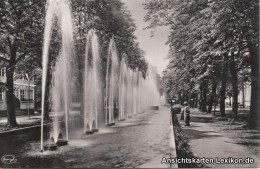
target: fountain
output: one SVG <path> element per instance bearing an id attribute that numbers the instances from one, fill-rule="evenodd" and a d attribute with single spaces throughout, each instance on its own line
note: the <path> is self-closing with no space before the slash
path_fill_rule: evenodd
<path id="1" fill-rule="evenodd" d="M 61 131 L 57 120 L 58 118 L 58 114 L 64 116 L 65 129 L 66 137 L 64 142 L 69 141 L 68 124 L 70 100 L 70 94 L 69 92 L 71 88 L 69 81 L 71 73 L 71 58 L 74 52 L 73 31 L 73 27 L 70 5 L 66 0 L 49 0 L 47 3 L 47 10 L 45 20 L 44 40 L 42 60 L 43 60 L 42 81 L 42 105 L 41 136 L 41 151 L 45 150 L 44 149 L 43 142 L 43 127 L 45 99 L 46 81 L 48 65 L 48 61 L 49 49 L 54 20 L 55 16 L 59 21 L 61 29 L 62 44 L 61 48 L 60 55 L 56 64 L 57 66 L 55 70 L 54 76 L 55 76 L 53 83 L 55 89 L 60 88 L 54 93 L 52 93 L 53 100 L 52 100 L 54 107 L 52 107 L 55 112 L 54 120 L 53 127 L 53 134 L 54 142 L 58 143 L 58 137 Z M 61 98 L 62 96 L 63 100 L 59 100 L 56 98 Z M 51 148 L 52 143 L 48 144 Z"/>
<path id="2" fill-rule="evenodd" d="M 64 120 L 61 119 L 65 116 L 65 124 L 66 136 L 68 136 L 68 113 L 68 108 L 66 104 L 67 103 L 65 99 L 68 99 L 65 97 L 65 90 L 69 90 L 64 87 L 65 78 L 64 74 L 63 70 L 64 71 L 65 59 L 62 54 L 60 54 L 56 63 L 55 70 L 53 71 L 52 86 L 51 99 L 52 97 L 52 111 L 55 113 L 53 117 L 53 123 L 51 141 L 53 138 L 53 140 L 58 146 L 65 145 L 68 143 L 68 137 L 67 138 L 63 138 L 62 131 L 63 127 L 62 123 L 59 122 Z"/>
<path id="3" fill-rule="evenodd" d="M 107 60 L 106 79 L 106 84 L 105 103 L 105 107 L 106 121 L 106 125 L 109 126 L 115 125 L 114 112 L 115 114 L 116 106 L 116 102 L 118 98 L 117 95 L 119 94 L 118 87 L 118 74 L 119 68 L 118 57 L 116 48 L 114 40 L 114 38 L 112 38 L 109 45 Z"/>
<path id="4" fill-rule="evenodd" d="M 137 100 L 138 104 L 137 106 L 137 110 L 139 113 L 143 111 L 142 108 L 141 104 L 142 100 L 141 97 L 142 99 L 142 88 L 141 90 L 142 82 L 142 72 L 138 71 L 138 89 L 137 87 L 138 96 Z"/>
<path id="5" fill-rule="evenodd" d="M 98 67 L 96 66 L 100 65 L 99 54 L 99 48 L 98 39 L 96 35 L 95 30 L 90 30 L 87 35 L 86 47 L 85 58 L 85 62 L 84 83 L 84 133 L 87 134 L 93 134 L 93 132 L 97 132 L 98 130 L 98 112 L 97 114 L 98 105 L 97 100 L 98 102 L 98 92 L 100 89 L 100 82 L 99 78 L 100 76 L 98 72 Z M 95 128 L 93 128 L 93 124 L 95 121 Z"/>
<path id="6" fill-rule="evenodd" d="M 131 117 L 131 116 L 144 111 L 145 110 L 150 106 L 150 109 L 157 110 L 159 109 L 160 96 L 156 84 L 157 86 L 156 79 L 156 73 L 153 67 L 149 65 L 148 71 L 146 75 L 146 78 L 143 78 L 142 73 L 137 69 L 138 70 L 133 70 L 127 67 L 125 63 L 125 58 L 122 58 L 120 65 L 120 69 L 119 92 L 119 120 L 124 116 Z"/>
<path id="7" fill-rule="evenodd" d="M 153 67 L 149 65 L 148 72 L 145 79 L 144 77 L 143 79 L 143 74 L 138 69 L 134 70 L 130 69 L 127 65 L 126 62 L 126 57 L 123 57 L 120 62 L 120 66 L 119 87 L 119 116 L 118 120 L 120 121 L 126 117 L 131 117 L 131 116 L 144 111 L 145 110 L 150 106 L 154 109 L 158 109 L 157 100 L 156 102 L 158 96 L 159 98 L 159 93 L 156 84 L 156 73 Z"/>
<path id="8" fill-rule="evenodd" d="M 132 112 L 134 116 L 137 112 L 136 107 L 137 109 L 136 100 L 137 102 L 136 95 L 137 95 L 136 91 L 136 87 L 137 75 L 136 71 L 133 71 L 132 78 L 132 96 L 133 94 L 132 99 L 132 106 L 133 112 Z"/>
<path id="9" fill-rule="evenodd" d="M 120 64 L 120 68 L 119 85 L 119 114 L 118 119 L 119 121 L 123 121 L 125 120 L 125 116 L 127 101 L 126 95 L 127 91 L 126 89 L 127 83 L 127 67 L 125 58 L 123 57 L 121 60 Z"/>
<path id="10" fill-rule="evenodd" d="M 57 144 L 53 143 L 49 143 L 43 146 L 43 150 L 41 151 L 45 150 L 46 151 L 55 151 L 57 148 Z"/>
<path id="11" fill-rule="evenodd" d="M 132 113 L 132 75 L 133 73 L 131 69 L 129 68 L 127 68 L 127 85 L 126 89 L 127 87 L 126 91 L 127 90 L 126 94 L 127 100 L 127 107 L 126 105 L 127 109 L 127 117 L 129 117 Z"/>
<path id="12" fill-rule="evenodd" d="M 68 124 L 70 112 L 72 84 L 71 80 L 73 71 L 72 63 L 74 55 L 73 24 L 70 6 L 67 0 L 48 0 L 45 22 L 44 39 L 43 53 L 42 57 L 43 61 L 42 88 L 42 110 L 41 133 L 41 151 L 46 150 L 55 150 L 58 146 L 62 146 L 68 144 L 69 136 L 69 126 Z M 118 114 L 118 120 L 122 121 L 145 110 L 151 106 L 154 110 L 159 108 L 159 93 L 157 87 L 156 79 L 157 79 L 155 70 L 150 65 L 145 78 L 143 77 L 143 73 L 137 69 L 133 70 L 128 65 L 127 55 L 123 56 L 119 65 L 119 60 L 115 42 L 113 37 L 109 44 L 106 69 L 105 94 L 105 125 L 110 126 L 115 125 L 115 120 Z M 101 86 L 100 71 L 99 71 L 101 63 L 99 55 L 99 44 L 95 29 L 88 30 L 86 41 L 86 46 L 84 67 L 83 88 L 84 126 L 83 130 L 84 134 L 92 134 L 98 131 L 98 107 L 100 106 Z M 53 26 L 54 22 L 54 18 L 57 18 L 61 31 L 62 43 L 60 53 L 54 65 L 52 80 L 51 102 L 53 115 L 53 124 L 50 137 L 48 144 L 43 145 L 43 120 L 45 100 L 46 80 L 47 75 L 49 50 Z"/>
<path id="13" fill-rule="evenodd" d="M 150 64 L 148 67 L 148 72 L 146 80 L 146 89 L 147 89 L 146 93 L 147 93 L 146 95 L 149 99 L 147 103 L 147 106 L 149 106 L 149 109 L 156 110 L 160 109 L 159 108 L 160 102 L 160 95 L 157 89 L 156 73 L 155 68 L 153 68 Z"/>

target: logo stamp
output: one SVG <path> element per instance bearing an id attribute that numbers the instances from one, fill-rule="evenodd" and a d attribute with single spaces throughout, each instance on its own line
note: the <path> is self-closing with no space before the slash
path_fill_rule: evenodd
<path id="1" fill-rule="evenodd" d="M 17 162 L 17 158 L 15 156 L 11 155 L 4 155 L 3 157 L 2 155 L 1 161 L 2 163 L 9 164 L 13 164 Z"/>

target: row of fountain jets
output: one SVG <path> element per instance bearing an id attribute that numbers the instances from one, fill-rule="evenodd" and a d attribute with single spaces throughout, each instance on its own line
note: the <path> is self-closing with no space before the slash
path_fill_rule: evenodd
<path id="1" fill-rule="evenodd" d="M 119 60 L 119 59 L 114 38 L 111 39 L 108 50 L 106 70 L 105 91 L 104 97 L 102 93 L 104 87 L 101 84 L 101 62 L 99 54 L 99 44 L 95 29 L 88 30 L 86 41 L 85 58 L 83 84 L 84 95 L 82 104 L 84 104 L 84 133 L 98 130 L 98 119 L 99 113 L 105 113 L 105 125 L 111 125 L 115 124 L 115 113 L 119 121 L 125 120 L 125 118 L 144 111 L 149 106 L 159 106 L 160 98 L 156 83 L 156 72 L 149 66 L 146 76 L 144 79 L 142 72 L 138 70 L 132 70 L 128 65 L 126 56 Z M 71 101 L 71 93 L 72 85 L 71 80 L 73 79 L 72 62 L 74 54 L 73 25 L 70 4 L 65 0 L 49 0 L 47 4 L 47 9 L 45 21 L 44 43 L 43 50 L 43 65 L 42 88 L 42 93 L 46 92 L 46 83 L 48 63 L 48 56 L 54 18 L 56 17 L 60 22 L 62 42 L 60 54 L 57 59 L 53 73 L 51 94 L 52 102 L 52 111 L 58 114 L 63 114 L 65 118 L 64 120 L 65 124 L 66 140 L 69 140 L 68 125 Z M 57 142 L 61 129 L 58 116 L 54 114 L 52 136 L 55 142 Z M 41 150 L 43 150 L 43 120 L 45 100 L 45 94 L 42 94 L 42 117 L 41 140 Z M 101 107 L 104 107 L 103 111 L 97 110 Z M 104 105 L 102 105 L 102 98 L 104 98 Z"/>

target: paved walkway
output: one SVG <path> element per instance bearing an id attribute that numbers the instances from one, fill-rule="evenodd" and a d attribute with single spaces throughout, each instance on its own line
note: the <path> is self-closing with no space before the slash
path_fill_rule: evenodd
<path id="1" fill-rule="evenodd" d="M 184 126 L 184 122 L 181 120 L 181 124 L 184 131 L 188 136 L 190 140 L 189 144 L 190 144 L 192 151 L 196 157 L 203 158 L 203 157 L 208 158 L 213 158 L 216 162 L 216 156 L 220 161 L 220 158 L 226 158 L 230 157 L 237 158 L 241 158 L 245 159 L 248 157 L 255 159 L 253 164 L 215 164 L 217 163 L 210 164 L 206 164 L 207 167 L 220 168 L 252 168 L 250 167 L 259 168 L 259 158 L 249 152 L 249 151 L 244 145 L 235 144 L 233 140 L 224 136 L 220 133 L 213 127 L 209 125 L 212 119 L 212 115 L 208 114 L 202 113 L 193 109 L 191 112 L 191 126 Z M 180 115 L 178 115 L 178 119 L 180 119 Z M 195 119 L 200 118 L 200 121 Z"/>
<path id="2" fill-rule="evenodd" d="M 26 116 L 17 116 L 16 119 L 17 123 L 28 123 L 36 121 L 41 119 L 41 116 L 39 115 L 34 115 L 30 117 L 30 118 L 29 120 L 28 116 L 24 115 Z M 7 117 L 0 117 L 0 124 L 6 124 L 7 122 Z"/>
<path id="3" fill-rule="evenodd" d="M 170 165 L 160 164 L 163 157 L 169 158 L 171 149 L 170 144 L 171 135 L 170 122 L 170 113 L 169 108 L 163 107 L 159 110 L 150 110 L 132 117 L 120 122 L 116 123 L 117 126 L 101 128 L 99 132 L 93 135 L 83 135 L 81 130 L 77 130 L 71 131 L 71 134 L 68 146 L 61 147 L 55 152 L 48 152 L 40 153 L 38 147 L 39 140 L 35 138 L 36 149 L 30 147 L 32 140 L 26 140 L 31 142 L 16 148 L 14 144 L 20 141 L 18 139 L 13 143 L 12 152 L 8 153 L 8 149 L 1 151 L 7 154 L 13 153 L 19 161 L 15 164 L 8 167 L 57 167 L 61 168 L 65 167 L 74 168 L 113 168 L 117 167 L 124 168 L 132 167 L 143 168 L 168 168 Z M 16 149 L 20 152 L 15 152 Z"/>
<path id="4" fill-rule="evenodd" d="M 29 119 L 28 115 L 24 115 L 16 116 L 16 120 L 18 124 L 21 123 L 33 123 L 33 122 L 41 120 L 41 113 L 37 113 L 37 114 L 30 115 L 30 117 Z M 7 122 L 7 117 L 0 117 L 0 124 L 6 124 Z M 73 111 L 72 114 L 74 115 L 78 115 L 79 113 L 75 111 Z M 54 113 L 50 113 L 50 117 L 56 116 L 55 115 Z"/>

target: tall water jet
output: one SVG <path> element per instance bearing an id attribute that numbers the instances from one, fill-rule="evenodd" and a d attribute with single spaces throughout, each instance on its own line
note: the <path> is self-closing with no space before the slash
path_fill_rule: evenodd
<path id="1" fill-rule="evenodd" d="M 106 124 L 109 125 L 114 122 L 114 113 L 118 102 L 118 121 L 123 120 L 127 117 L 134 115 L 143 111 L 150 106 L 157 105 L 157 101 L 159 97 L 159 94 L 156 79 L 156 73 L 150 65 L 145 79 L 139 69 L 133 70 L 128 67 L 126 55 L 121 58 L 120 65 L 120 74 L 117 73 L 118 67 L 117 55 L 115 45 L 113 37 L 110 42 L 107 60 L 106 81 L 105 104 Z M 119 75 L 119 79 L 117 78 Z"/>
<path id="2" fill-rule="evenodd" d="M 142 108 L 141 104 L 142 100 L 141 97 L 142 99 L 142 89 L 141 88 L 142 84 L 142 80 L 143 76 L 142 77 L 142 72 L 138 71 L 138 89 L 137 87 L 138 95 L 139 93 L 137 100 L 138 98 L 138 106 L 137 104 L 138 108 L 138 111 L 139 113 L 143 111 Z"/>
<path id="3" fill-rule="evenodd" d="M 155 68 L 150 65 L 148 67 L 148 71 L 146 79 L 146 89 L 147 95 L 150 99 L 149 100 L 146 104 L 152 108 L 152 109 L 156 109 L 159 108 L 160 102 L 160 95 L 158 90 L 157 81 L 157 75 L 155 69 Z"/>
<path id="4" fill-rule="evenodd" d="M 48 65 L 48 59 L 50 43 L 52 32 L 54 19 L 55 17 L 58 19 L 61 29 L 62 44 L 61 47 L 61 58 L 62 65 L 55 70 L 58 72 L 62 71 L 62 78 L 54 79 L 54 84 L 62 84 L 59 95 L 56 91 L 54 98 L 62 94 L 64 99 L 63 100 L 62 106 L 60 106 L 60 110 L 64 113 L 65 118 L 65 122 L 66 140 L 70 139 L 69 138 L 68 129 L 68 119 L 70 103 L 70 92 L 71 86 L 70 82 L 71 68 L 71 62 L 74 50 L 73 33 L 73 27 L 71 11 L 69 3 L 67 0 L 49 0 L 47 3 L 47 10 L 45 20 L 44 40 L 42 60 L 43 69 L 42 78 L 42 106 L 41 137 L 41 151 L 43 151 L 43 131 L 44 109 L 45 103 L 46 81 Z M 56 140 L 58 134 L 59 128 L 58 130 L 59 125 L 56 125 L 57 121 L 54 121 L 53 129 L 55 136 L 53 136 Z M 61 80 L 63 82 L 57 82 Z M 58 105 L 55 102 L 54 105 Z M 55 110 L 57 110 L 57 107 L 55 107 Z M 56 118 L 53 119 L 56 120 Z"/>
<path id="5" fill-rule="evenodd" d="M 127 91 L 126 85 L 127 87 L 127 67 L 125 58 L 123 57 L 121 60 L 120 64 L 120 68 L 119 85 L 119 115 L 118 120 L 120 121 L 125 120 L 126 107 L 127 103 L 127 99 L 126 95 Z"/>
<path id="6" fill-rule="evenodd" d="M 138 102 L 137 96 L 138 98 L 137 93 L 137 74 L 138 70 L 133 72 L 132 83 L 132 88 L 133 96 L 132 101 L 133 99 L 132 103 L 133 101 L 133 113 L 134 115 L 137 114 L 137 103 L 138 105 L 137 100 Z"/>
<path id="7" fill-rule="evenodd" d="M 126 95 L 127 99 L 127 117 L 128 117 L 132 115 L 132 107 L 133 109 L 132 104 L 133 103 L 132 100 L 133 102 L 132 95 L 133 97 L 132 88 L 132 81 L 133 71 L 129 68 L 127 68 L 127 85 L 126 89 L 127 91 L 126 93 L 127 97 Z"/>
<path id="8" fill-rule="evenodd" d="M 119 94 L 118 87 L 118 74 L 119 68 L 118 57 L 116 47 L 114 40 L 114 38 L 112 38 L 109 45 L 107 60 L 106 79 L 106 87 L 105 100 L 105 104 L 106 124 L 108 125 L 112 125 L 115 123 L 114 119 L 115 114 L 114 114 L 117 107 L 116 104 L 117 106 L 118 92 Z"/>
<path id="9" fill-rule="evenodd" d="M 87 35 L 86 47 L 85 58 L 85 62 L 84 83 L 84 133 L 88 134 L 92 133 L 93 130 L 96 131 L 98 130 L 98 106 L 98 92 L 100 89 L 100 82 L 99 77 L 100 77 L 97 66 L 100 65 L 99 52 L 99 48 L 98 39 L 96 35 L 95 30 L 90 30 Z M 95 129 L 93 129 L 93 124 L 95 121 Z"/>
<path id="10" fill-rule="evenodd" d="M 53 122 L 52 134 L 52 138 L 53 138 L 55 143 L 57 142 L 62 129 L 61 130 L 61 125 L 62 124 L 58 123 L 60 116 L 64 114 L 64 104 L 65 100 L 64 96 L 63 85 L 64 80 L 63 71 L 62 65 L 64 64 L 64 58 L 60 57 L 59 57 L 57 62 L 56 63 L 55 69 L 53 73 L 52 82 L 52 98 L 51 96 L 52 102 L 52 111 L 56 113 L 55 114 L 53 118 L 54 124 Z"/>

